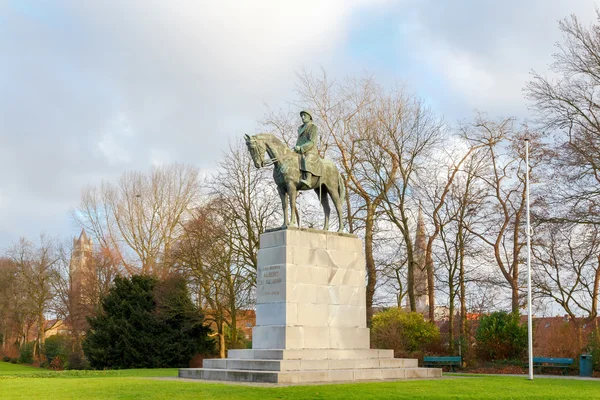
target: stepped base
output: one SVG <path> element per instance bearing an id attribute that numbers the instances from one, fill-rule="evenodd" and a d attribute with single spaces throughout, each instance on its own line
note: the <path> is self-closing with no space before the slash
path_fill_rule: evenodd
<path id="1" fill-rule="evenodd" d="M 441 368 L 418 368 L 418 360 L 393 358 L 393 350 L 363 349 L 327 349 L 323 350 L 307 349 L 288 350 L 276 349 L 263 350 L 259 349 L 250 350 L 228 350 L 229 359 L 204 359 L 204 368 L 185 368 L 179 370 L 179 377 L 184 378 L 225 381 L 275 383 L 287 384 L 308 383 L 344 382 L 367 380 L 437 378 L 442 376 Z"/>
<path id="2" fill-rule="evenodd" d="M 265 360 L 233 359 L 229 358 L 227 359 L 210 359 L 204 360 L 204 368 L 209 369 L 243 370 L 264 371 L 278 371 L 282 372 L 295 371 L 335 370 L 350 369 L 402 368 L 418 368 L 418 363 L 416 359 L 399 359 L 389 358 L 379 359 L 375 358 L 371 359 L 348 359 L 326 360 Z"/>
<path id="3" fill-rule="evenodd" d="M 367 380 L 377 380 L 392 379 L 396 380 L 409 379 L 440 378 L 442 374 L 440 368 L 377 368 L 299 371 L 268 371 L 200 368 L 179 369 L 179 377 L 196 379 L 209 380 L 243 382 L 275 383 L 284 384 L 307 383 L 348 382 Z"/>

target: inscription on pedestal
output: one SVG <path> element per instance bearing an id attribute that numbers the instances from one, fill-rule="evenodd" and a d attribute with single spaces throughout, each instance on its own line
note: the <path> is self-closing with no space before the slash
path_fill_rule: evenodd
<path id="1" fill-rule="evenodd" d="M 281 270 L 281 266 L 277 265 L 273 266 L 270 266 L 263 269 L 263 273 L 262 275 L 264 284 L 268 284 L 268 285 L 282 282 L 280 275 Z"/>
<path id="2" fill-rule="evenodd" d="M 257 283 L 257 302 L 258 304 L 267 302 L 280 301 L 284 300 L 285 288 L 285 268 L 281 265 L 273 265 L 260 268 L 259 267 Z"/>

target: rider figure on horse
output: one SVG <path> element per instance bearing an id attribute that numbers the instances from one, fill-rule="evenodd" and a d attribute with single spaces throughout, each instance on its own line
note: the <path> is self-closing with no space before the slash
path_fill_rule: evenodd
<path id="1" fill-rule="evenodd" d="M 303 175 L 299 185 L 309 188 L 312 188 L 312 176 L 322 176 L 322 167 L 320 158 L 318 152 L 317 144 L 318 140 L 317 126 L 313 123 L 311 114 L 307 111 L 301 111 L 300 114 L 303 124 L 298 129 L 298 138 L 294 150 L 301 155 L 300 165 L 300 169 Z"/>

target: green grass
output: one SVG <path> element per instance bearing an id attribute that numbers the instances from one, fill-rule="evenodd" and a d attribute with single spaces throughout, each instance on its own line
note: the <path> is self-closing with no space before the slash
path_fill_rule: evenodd
<path id="1" fill-rule="evenodd" d="M 529 382 L 525 377 L 503 377 L 491 376 L 457 377 L 453 379 L 418 381 L 381 382 L 337 385 L 266 387 L 153 379 L 157 376 L 176 376 L 177 369 L 104 371 L 83 371 L 83 375 L 75 375 L 76 371 L 54 372 L 41 376 L 36 373 L 15 373 L 11 375 L 5 372 L 5 363 L 0 363 L 0 399 L 170 399 L 257 399 L 264 400 L 287 399 L 456 399 L 591 399 L 600 398 L 600 381 L 589 381 L 539 378 Z M 11 369 L 22 366 L 10 365 Z"/>
<path id="2" fill-rule="evenodd" d="M 9 362 L 0 362 L 0 376 L 7 375 L 14 375 L 29 374 L 36 373 L 43 370 L 39 368 L 34 367 L 8 363 Z"/>
<path id="3" fill-rule="evenodd" d="M 88 378 L 101 377 L 176 377 L 178 372 L 178 368 L 146 369 L 110 370 L 79 370 L 55 371 L 23 365 L 0 362 L 0 380 L 16 378 L 80 378 L 84 377 Z"/>

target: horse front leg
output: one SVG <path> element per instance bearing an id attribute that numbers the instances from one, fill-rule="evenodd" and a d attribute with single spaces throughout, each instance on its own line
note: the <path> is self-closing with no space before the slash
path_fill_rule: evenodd
<path id="1" fill-rule="evenodd" d="M 296 215 L 297 211 L 296 206 L 297 190 L 295 186 L 292 185 L 294 184 L 289 184 L 288 187 L 288 193 L 291 211 L 291 221 L 290 226 L 296 226 L 297 222 L 296 219 Z"/>
<path id="2" fill-rule="evenodd" d="M 280 197 L 284 219 L 284 223 L 281 227 L 287 227 L 289 223 L 288 214 L 288 194 L 286 189 L 278 185 L 277 189 L 280 196 Z"/>

